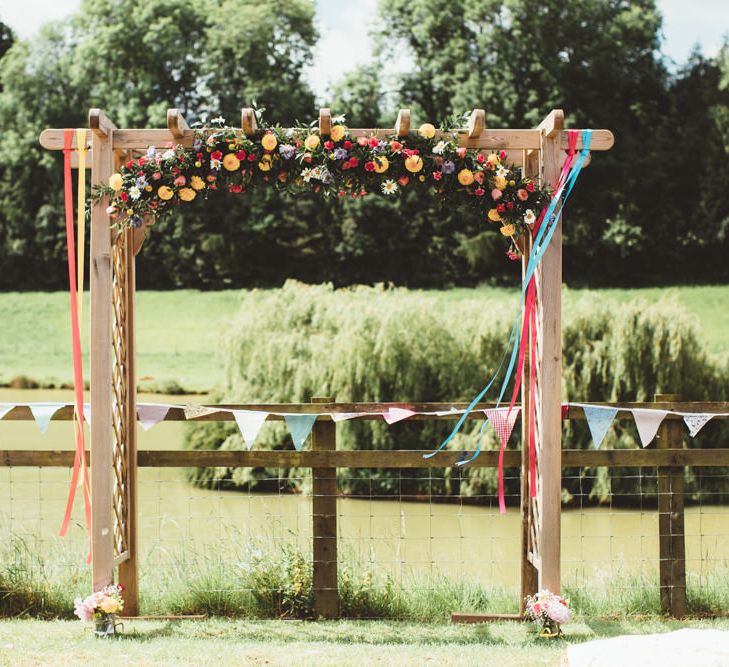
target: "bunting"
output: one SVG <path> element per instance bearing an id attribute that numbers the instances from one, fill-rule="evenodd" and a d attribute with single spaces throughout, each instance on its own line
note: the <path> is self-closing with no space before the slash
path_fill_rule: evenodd
<path id="1" fill-rule="evenodd" d="M 584 413 L 592 438 L 594 447 L 599 448 L 618 411 L 618 408 L 604 406 L 582 405 Z"/>
<path id="2" fill-rule="evenodd" d="M 317 414 L 285 414 L 284 418 L 287 424 L 296 451 L 301 451 L 304 443 L 310 434 L 315 422 L 317 418 Z"/>
<path id="3" fill-rule="evenodd" d="M 240 430 L 245 444 L 250 451 L 262 427 L 268 416 L 268 413 L 252 411 L 234 410 L 233 413 L 235 420 Z"/>

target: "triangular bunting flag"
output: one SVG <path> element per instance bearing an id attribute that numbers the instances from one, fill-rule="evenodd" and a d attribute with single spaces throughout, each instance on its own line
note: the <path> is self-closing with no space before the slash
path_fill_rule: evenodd
<path id="1" fill-rule="evenodd" d="M 509 438 L 513 430 L 515 422 L 519 414 L 520 408 L 512 408 L 510 412 L 508 408 L 501 408 L 497 409 L 485 409 L 484 413 L 493 425 L 502 447 L 506 447 Z"/>
<path id="2" fill-rule="evenodd" d="M 383 414 L 383 417 L 387 424 L 392 424 L 406 419 L 416 414 L 417 413 L 412 410 L 394 407 L 390 407 L 388 412 Z"/>
<path id="3" fill-rule="evenodd" d="M 186 420 L 190 420 L 195 419 L 199 417 L 208 415 L 220 412 L 220 410 L 216 408 L 211 408 L 206 406 L 192 405 L 186 405 L 183 409 Z"/>
<path id="4" fill-rule="evenodd" d="M 84 418 L 86 423 L 91 424 L 91 410 L 90 403 L 84 403 Z"/>
<path id="5" fill-rule="evenodd" d="M 682 416 L 689 430 L 689 434 L 691 437 L 695 437 L 703 427 L 715 414 L 701 413 L 696 414 L 689 414 Z"/>
<path id="6" fill-rule="evenodd" d="M 260 430 L 263 424 L 267 420 L 268 413 L 262 412 L 234 410 L 233 414 L 240 430 L 248 451 L 251 449 Z"/>
<path id="7" fill-rule="evenodd" d="M 143 429 L 147 431 L 160 422 L 164 420 L 170 408 L 170 405 L 146 404 L 141 404 L 137 406 L 138 420 Z"/>
<path id="8" fill-rule="evenodd" d="M 342 412 L 340 413 L 329 413 L 332 420 L 336 423 L 343 421 L 349 420 L 359 416 L 364 413 L 356 413 Z"/>
<path id="9" fill-rule="evenodd" d="M 4 418 L 15 406 L 16 408 L 15 404 L 0 404 L 0 420 Z"/>
<path id="10" fill-rule="evenodd" d="M 29 406 L 35 420 L 42 434 L 46 433 L 50 422 L 55 413 L 66 404 L 51 403 L 39 403 L 37 404 L 32 404 Z"/>
<path id="11" fill-rule="evenodd" d="M 568 418 L 570 405 L 568 404 L 562 404 L 561 407 L 561 418 L 562 420 L 566 420 Z"/>
<path id="12" fill-rule="evenodd" d="M 587 405 L 582 406 L 592 438 L 594 447 L 599 448 L 604 438 L 618 411 L 618 408 Z"/>
<path id="13" fill-rule="evenodd" d="M 294 446 L 297 451 L 301 451 L 304 443 L 311 431 L 317 418 L 317 414 L 286 414 L 284 418 L 288 426 Z"/>
<path id="14" fill-rule="evenodd" d="M 646 447 L 654 438 L 660 425 L 668 413 L 666 410 L 655 410 L 639 408 L 631 408 L 639 434 L 642 446 Z"/>

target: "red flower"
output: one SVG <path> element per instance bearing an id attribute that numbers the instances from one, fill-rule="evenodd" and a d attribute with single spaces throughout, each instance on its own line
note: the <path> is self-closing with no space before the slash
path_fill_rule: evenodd
<path id="1" fill-rule="evenodd" d="M 129 160 L 126 164 L 126 168 L 130 170 L 132 169 L 134 164 L 133 160 Z"/>
<path id="2" fill-rule="evenodd" d="M 249 155 L 248 153 L 247 160 L 251 162 L 257 161 L 256 160 L 257 158 L 255 154 L 254 153 L 250 153 Z"/>
<path id="3" fill-rule="evenodd" d="M 370 148 L 374 148 L 378 146 L 379 142 L 378 138 L 373 136 L 373 137 L 369 137 L 368 144 Z"/>
<path id="4" fill-rule="evenodd" d="M 476 157 L 476 159 L 479 163 L 483 164 L 485 161 L 485 157 L 482 153 L 478 153 Z"/>
<path id="5" fill-rule="evenodd" d="M 353 146 L 352 142 L 349 140 L 345 140 L 343 144 L 344 149 L 348 150 L 352 150 L 351 149 Z"/>
<path id="6" fill-rule="evenodd" d="M 236 154 L 237 159 L 241 161 L 245 159 L 246 157 L 246 153 L 245 151 L 241 149 Z"/>
<path id="7" fill-rule="evenodd" d="M 123 202 L 126 202 L 128 199 L 128 194 L 124 191 L 123 190 L 120 194 L 120 197 Z"/>
<path id="8" fill-rule="evenodd" d="M 510 201 L 506 204 L 507 209 L 512 210 L 514 207 L 514 202 Z"/>
<path id="9" fill-rule="evenodd" d="M 330 140 L 324 142 L 324 148 L 327 150 L 332 150 L 334 147 L 334 142 Z"/>
<path id="10" fill-rule="evenodd" d="M 409 182 L 409 178 L 407 175 L 403 175 L 398 178 L 398 184 L 402 187 L 403 187 L 407 186 Z"/>
<path id="11" fill-rule="evenodd" d="M 509 259 L 513 261 L 520 259 L 521 256 L 520 253 L 516 252 L 512 250 L 507 250 L 506 254 Z"/>
<path id="12" fill-rule="evenodd" d="M 393 140 L 390 145 L 393 152 L 398 152 L 403 149 L 402 148 L 402 144 L 398 141 Z"/>
<path id="13" fill-rule="evenodd" d="M 118 584 L 118 588 L 122 591 L 126 590 L 125 589 L 125 587 L 122 583 Z"/>
<path id="14" fill-rule="evenodd" d="M 349 161 L 346 161 L 342 163 L 341 168 L 343 170 L 347 170 L 351 168 Z"/>
<path id="15" fill-rule="evenodd" d="M 234 184 L 229 184 L 228 188 L 231 193 L 240 193 L 244 190 L 242 185 Z"/>
<path id="16" fill-rule="evenodd" d="M 146 162 L 146 158 L 144 157 L 140 157 L 137 162 L 139 166 L 143 166 Z"/>
<path id="17" fill-rule="evenodd" d="M 371 172 L 375 170 L 375 164 L 373 161 L 369 161 L 364 164 L 364 166 L 365 170 Z"/>
<path id="18" fill-rule="evenodd" d="M 526 189 L 530 192 L 534 192 L 535 188 L 534 184 L 531 182 L 530 182 L 526 184 Z"/>
<path id="19" fill-rule="evenodd" d="M 475 195 L 478 196 L 484 196 L 485 192 L 485 190 L 484 189 L 479 187 L 474 192 Z"/>
<path id="20" fill-rule="evenodd" d="M 221 160 L 222 158 L 222 152 L 218 150 L 216 150 L 211 154 L 211 158 L 214 160 Z"/>
<path id="21" fill-rule="evenodd" d="M 437 171 L 432 173 L 432 176 L 436 181 L 440 181 L 442 177 L 442 176 L 441 172 Z"/>
<path id="22" fill-rule="evenodd" d="M 497 207 L 497 212 L 500 213 L 504 213 L 506 209 L 506 207 L 502 204 L 498 204 Z"/>
<path id="23" fill-rule="evenodd" d="M 339 190 L 338 195 L 340 198 L 346 196 L 346 192 L 344 191 L 340 191 Z"/>
<path id="24" fill-rule="evenodd" d="M 359 159 L 355 157 L 351 157 L 349 160 L 349 164 L 350 168 L 357 168 L 359 165 Z"/>
<path id="25" fill-rule="evenodd" d="M 203 158 L 203 154 L 202 152 L 198 152 L 196 155 L 196 156 L 198 160 L 202 160 Z"/>
<path id="26" fill-rule="evenodd" d="M 507 153 L 503 150 L 501 152 L 500 150 L 499 156 L 502 161 L 507 157 Z"/>

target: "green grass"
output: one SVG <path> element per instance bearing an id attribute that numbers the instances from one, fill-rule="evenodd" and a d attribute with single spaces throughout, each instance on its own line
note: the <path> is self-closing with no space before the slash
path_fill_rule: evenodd
<path id="1" fill-rule="evenodd" d="M 96 640 L 79 621 L 0 620 L 0 665 L 93 664 L 196 665 L 336 665 L 498 665 L 502 667 L 558 665 L 569 644 L 629 634 L 661 633 L 688 627 L 700 629 L 729 630 L 729 620 L 677 621 L 652 618 L 638 621 L 580 620 L 564 627 L 565 640 L 539 640 L 530 624 L 496 623 L 477 625 L 421 624 L 376 621 L 302 622 L 269 621 L 263 622 L 215 619 L 200 621 L 124 621 L 123 635 L 113 640 Z"/>
<path id="2" fill-rule="evenodd" d="M 237 315 L 243 301 L 252 308 L 261 292 L 231 291 L 209 292 L 179 290 L 166 292 L 141 291 L 137 299 L 137 329 L 138 375 L 143 388 L 172 393 L 179 391 L 207 391 L 223 382 L 225 361 L 218 355 L 220 335 L 230 319 Z M 68 295 L 62 292 L 52 293 L 0 293 L 0 321 L 4 328 L 0 340 L 0 385 L 20 376 L 32 379 L 44 386 L 70 383 L 72 376 Z M 729 286 L 703 286 L 699 287 L 658 288 L 627 290 L 608 289 L 598 291 L 565 289 L 564 310 L 568 311 L 571 304 L 583 297 L 623 302 L 639 298 L 651 303 L 668 296 L 674 298 L 697 318 L 702 341 L 713 355 L 725 360 L 729 355 Z M 486 300 L 491 308 L 510 314 L 515 306 L 516 290 L 510 289 L 484 288 L 420 292 L 438 301 L 453 303 L 466 300 Z M 85 302 L 84 349 L 88 350 L 88 294 Z"/>

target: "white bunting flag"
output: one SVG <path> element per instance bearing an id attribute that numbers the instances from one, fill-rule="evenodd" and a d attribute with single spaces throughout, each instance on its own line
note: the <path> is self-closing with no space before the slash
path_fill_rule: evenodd
<path id="1" fill-rule="evenodd" d="M 139 404 L 137 407 L 138 420 L 143 429 L 147 431 L 160 422 L 164 420 L 171 406 L 170 405 L 148 404 Z"/>
<path id="2" fill-rule="evenodd" d="M 657 410 L 638 408 L 631 409 L 639 434 L 642 446 L 645 447 L 652 442 L 656 435 L 657 431 L 668 412 L 665 410 Z"/>
<path id="3" fill-rule="evenodd" d="M 233 413 L 235 420 L 240 430 L 246 446 L 248 450 L 251 450 L 263 424 L 266 420 L 269 413 L 265 412 L 234 410 Z"/>
<path id="4" fill-rule="evenodd" d="M 50 422 L 52 418 L 58 410 L 65 406 L 65 404 L 53 403 L 37 403 L 29 406 L 36 422 L 42 434 L 46 434 Z"/>
<path id="5" fill-rule="evenodd" d="M 336 423 L 352 419 L 365 413 L 349 412 L 340 412 L 338 413 L 328 413 L 333 421 Z"/>
<path id="6" fill-rule="evenodd" d="M 412 410 L 394 407 L 390 407 L 388 412 L 383 414 L 384 420 L 390 425 L 409 418 L 417 413 Z"/>
<path id="7" fill-rule="evenodd" d="M 687 414 L 683 416 L 684 421 L 689 429 L 689 434 L 691 437 L 695 437 L 703 427 L 711 418 L 715 416 L 714 414 L 702 413 L 696 414 Z"/>

